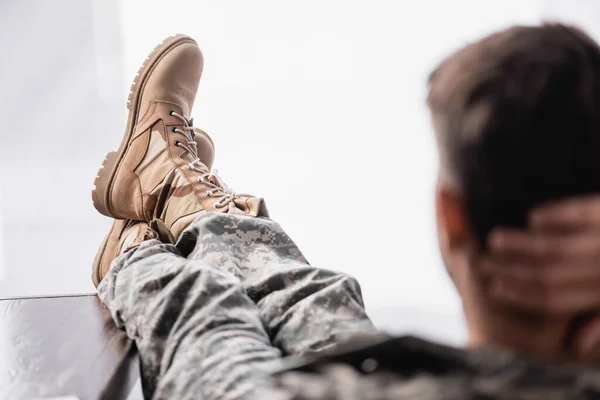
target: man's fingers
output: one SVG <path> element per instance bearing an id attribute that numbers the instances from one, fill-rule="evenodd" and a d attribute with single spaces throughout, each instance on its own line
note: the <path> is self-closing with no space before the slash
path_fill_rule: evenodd
<path id="1" fill-rule="evenodd" d="M 591 235 L 585 232 L 578 234 L 574 232 L 567 235 L 519 230 L 507 228 L 498 228 L 489 234 L 488 243 L 488 249 L 492 254 L 509 256 L 514 255 L 524 256 L 529 259 L 542 258 L 562 259 L 569 258 L 579 258 L 600 257 L 600 235 Z"/>
<path id="2" fill-rule="evenodd" d="M 562 288 L 576 290 L 579 286 L 596 284 L 598 288 L 598 296 L 600 296 L 600 265 L 575 260 L 567 265 L 557 262 L 536 263 L 532 262 L 516 261 L 486 257 L 481 260 L 480 267 L 485 275 L 494 280 L 504 280 L 518 282 L 524 289 L 555 290 Z"/>
<path id="3" fill-rule="evenodd" d="M 600 196 L 596 195 L 568 199 L 549 203 L 538 206 L 532 209 L 529 214 L 529 223 L 531 227 L 535 229 L 552 228 L 574 228 L 579 229 L 587 227 L 595 227 L 600 228 Z"/>
<path id="4" fill-rule="evenodd" d="M 600 361 L 600 315 L 597 315 L 578 330 L 575 336 L 573 346 L 573 350 L 577 359 L 583 362 L 596 362 Z"/>
<path id="5" fill-rule="evenodd" d="M 588 285 L 580 287 L 579 290 L 548 290 L 528 287 L 510 279 L 493 279 L 490 285 L 490 295 L 493 300 L 522 309 L 554 315 L 562 315 L 575 313 L 586 312 L 600 307 L 600 298 L 597 285 Z"/>

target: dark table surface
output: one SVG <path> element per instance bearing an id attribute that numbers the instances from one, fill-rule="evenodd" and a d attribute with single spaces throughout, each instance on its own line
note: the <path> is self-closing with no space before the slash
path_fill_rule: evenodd
<path id="1" fill-rule="evenodd" d="M 139 375 L 139 369 L 135 347 L 122 331 L 116 328 L 109 313 L 102 305 L 95 294 L 70 296 L 0 299 L 0 399 L 18 400 L 73 395 L 83 400 L 92 399 L 126 399 Z"/>

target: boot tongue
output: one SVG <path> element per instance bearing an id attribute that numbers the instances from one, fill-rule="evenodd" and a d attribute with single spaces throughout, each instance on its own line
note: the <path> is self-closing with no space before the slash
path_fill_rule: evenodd
<path id="1" fill-rule="evenodd" d="M 193 163 L 198 171 L 198 172 L 203 171 L 201 172 L 209 173 L 210 171 L 206 165 L 200 161 L 196 154 L 193 153 L 189 151 L 185 151 L 184 154 L 182 154 L 181 158 L 190 164 Z"/>
<path id="2" fill-rule="evenodd" d="M 189 163 L 193 162 L 194 161 L 196 157 L 191 153 L 187 151 L 182 155 L 182 159 L 183 159 Z"/>

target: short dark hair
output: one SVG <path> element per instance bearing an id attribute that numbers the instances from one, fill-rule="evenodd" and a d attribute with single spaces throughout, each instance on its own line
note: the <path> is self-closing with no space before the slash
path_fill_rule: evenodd
<path id="1" fill-rule="evenodd" d="M 528 210 L 535 204 L 568 196 L 600 192 L 600 48 L 590 37 L 578 28 L 556 23 L 549 23 L 539 26 L 516 26 L 488 36 L 461 49 L 444 60 L 430 75 L 428 101 L 437 135 L 441 167 L 455 183 L 462 196 L 472 228 L 483 246 L 490 230 L 495 226 L 524 226 Z"/>

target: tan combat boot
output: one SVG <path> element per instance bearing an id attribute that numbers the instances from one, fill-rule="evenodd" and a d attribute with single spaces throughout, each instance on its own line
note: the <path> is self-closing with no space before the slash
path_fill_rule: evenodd
<path id="1" fill-rule="evenodd" d="M 96 288 L 109 270 L 113 260 L 119 255 L 132 248 L 137 246 L 146 240 L 159 238 L 158 234 L 150 228 L 150 224 L 146 222 L 141 222 L 129 220 L 115 220 L 109 233 L 102 243 L 94 261 L 92 273 L 92 279 Z"/>
<path id="2" fill-rule="evenodd" d="M 190 114 L 198 87 L 203 65 L 202 55 L 195 41 L 183 34 L 166 39 L 152 52 L 141 68 L 133 83 L 128 105 L 129 115 L 124 137 L 118 151 L 109 153 L 95 181 L 95 189 L 92 195 L 95 208 L 103 214 L 118 219 L 130 219 L 140 221 L 149 221 L 156 219 L 175 221 L 186 215 L 189 220 L 200 211 L 223 212 L 255 216 L 268 215 L 263 200 L 249 195 L 236 194 L 229 190 L 220 179 L 214 176 L 199 158 Z"/>
<path id="3" fill-rule="evenodd" d="M 153 238 L 159 234 L 155 231 L 156 235 L 148 235 L 149 224 L 146 222 L 137 222 L 130 220 L 114 220 L 113 224 L 108 234 L 103 241 L 95 257 L 92 269 L 92 278 L 93 282 L 96 287 L 108 272 L 114 259 L 125 251 L 140 244 L 146 238 Z M 213 140 L 204 132 L 198 129 L 195 132 L 195 140 L 199 158 L 206 165 L 208 169 L 212 168 L 215 154 Z M 187 215 L 180 219 L 169 219 L 168 224 L 165 224 L 171 236 L 171 241 L 176 240 L 186 226 Z M 195 202 L 199 208 L 199 202 L 196 198 Z"/>

